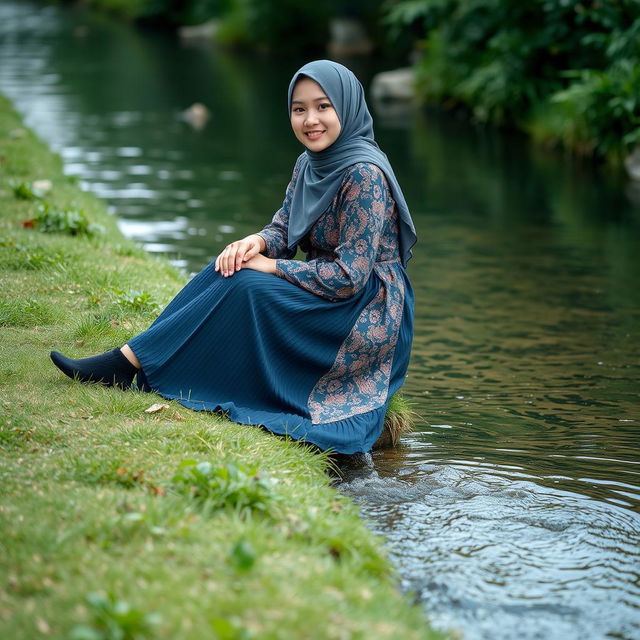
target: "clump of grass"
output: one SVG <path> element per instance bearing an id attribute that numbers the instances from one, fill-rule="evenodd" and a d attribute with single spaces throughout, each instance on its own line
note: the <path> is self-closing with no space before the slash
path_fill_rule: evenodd
<path id="1" fill-rule="evenodd" d="M 58 209 L 47 203 L 43 203 L 39 208 L 36 217 L 22 224 L 28 227 L 32 226 L 38 228 L 41 232 L 50 233 L 66 233 L 70 235 L 79 235 L 94 236 L 103 234 L 105 230 L 103 226 L 99 224 L 91 222 L 84 211 L 72 209 L 66 210 Z"/>
<path id="2" fill-rule="evenodd" d="M 269 513 L 279 500 L 271 480 L 260 473 L 257 467 L 243 464 L 232 460 L 214 463 L 206 461 L 186 460 L 181 462 L 172 479 L 173 488 L 179 493 L 186 494 L 211 509 L 231 507 L 241 512 L 254 511 Z"/>
<path id="3" fill-rule="evenodd" d="M 23 299 L 19 298 L 15 299 L 10 299 L 0 300 L 0 326 L 31 327 L 54 324 L 58 318 L 58 315 L 52 305 L 40 301 L 34 298 Z"/>
<path id="4" fill-rule="evenodd" d="M 65 257 L 60 251 L 46 250 L 40 247 L 34 246 L 27 246 L 19 244 L 0 241 L 0 248 L 5 248 L 0 258 L 0 264 L 4 267 L 17 270 L 21 269 L 38 270 L 64 263 Z"/>
<path id="5" fill-rule="evenodd" d="M 381 435 L 374 445 L 373 449 L 379 449 L 397 446 L 401 436 L 412 431 L 419 414 L 412 410 L 410 402 L 400 394 L 396 393 L 390 399 L 385 417 L 383 431 Z"/>
<path id="6" fill-rule="evenodd" d="M 76 328 L 73 333 L 75 339 L 83 342 L 88 339 L 102 339 L 112 334 L 114 329 L 109 315 L 105 313 L 94 313 L 82 316 Z"/>
<path id="7" fill-rule="evenodd" d="M 71 633 L 71 640 L 141 640 L 152 637 L 154 627 L 161 621 L 158 613 L 146 613 L 125 601 L 117 599 L 114 594 L 105 595 L 93 592 L 86 595 L 86 602 L 89 608 L 92 619 L 90 624 L 76 626 Z"/>

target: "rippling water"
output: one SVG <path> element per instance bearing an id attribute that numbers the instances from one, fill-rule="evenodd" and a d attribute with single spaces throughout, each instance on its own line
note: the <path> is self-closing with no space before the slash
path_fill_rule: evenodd
<path id="1" fill-rule="evenodd" d="M 640 638 L 640 402 L 640 190 L 620 174 L 528 146 L 526 139 L 475 128 L 438 114 L 376 106 L 376 135 L 389 155 L 412 206 L 421 241 L 409 268 L 417 300 L 415 344 L 405 392 L 422 420 L 397 450 L 376 453 L 368 464 L 346 464 L 341 488 L 359 502 L 372 527 L 385 535 L 402 582 L 441 629 L 459 628 L 470 639 L 531 639 Z M 231 55 L 206 46 L 182 43 L 168 33 L 141 32 L 99 16 L 26 2 L 0 2 L 0 89 L 12 98 L 28 123 L 64 157 L 66 172 L 109 203 L 123 230 L 151 252 L 163 253 L 187 271 L 198 271 L 230 239 L 259 229 L 279 205 L 298 147 L 286 123 L 284 100 L 288 79 L 300 61 L 273 61 Z M 212 116 L 202 131 L 189 128 L 181 114 L 193 101 L 207 104 Z M 354 63 L 365 82 L 375 70 L 375 60 Z"/>

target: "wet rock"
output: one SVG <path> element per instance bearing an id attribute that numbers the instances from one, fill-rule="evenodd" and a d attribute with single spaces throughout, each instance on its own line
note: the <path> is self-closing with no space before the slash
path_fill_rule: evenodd
<path id="1" fill-rule="evenodd" d="M 338 57 L 342 56 L 361 55 L 367 55 L 371 53 L 373 49 L 373 43 L 368 36 L 362 23 L 354 19 L 348 18 L 336 18 L 330 22 L 330 41 L 328 45 L 328 51 L 330 55 Z"/>
<path id="2" fill-rule="evenodd" d="M 412 101 L 415 96 L 415 91 L 414 87 L 415 79 L 415 74 L 412 68 L 402 68 L 379 73 L 374 77 L 371 86 L 371 92 L 372 98 L 376 101 L 400 101 L 407 102 Z"/>
<path id="3" fill-rule="evenodd" d="M 195 103 L 181 113 L 181 119 L 198 131 L 204 128 L 210 116 L 210 112 L 208 108 L 201 103 Z"/>
<path id="4" fill-rule="evenodd" d="M 201 40 L 203 39 L 210 40 L 214 38 L 219 28 L 219 22 L 216 20 L 211 20 L 199 25 L 185 26 L 181 26 L 178 30 L 178 34 L 181 39 L 188 40 Z"/>

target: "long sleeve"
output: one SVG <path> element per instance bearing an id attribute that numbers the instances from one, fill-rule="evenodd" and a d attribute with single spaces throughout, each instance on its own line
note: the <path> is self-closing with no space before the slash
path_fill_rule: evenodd
<path id="1" fill-rule="evenodd" d="M 338 194 L 336 213 L 338 243 L 332 254 L 306 261 L 277 259 L 275 274 L 317 295 L 332 300 L 346 299 L 356 294 L 366 284 L 374 265 L 386 219 L 385 213 L 389 206 L 391 195 L 383 171 L 374 165 L 361 163 L 351 167 Z M 331 233 L 332 229 L 327 229 L 325 233 Z"/>
<path id="2" fill-rule="evenodd" d="M 264 253 L 267 257 L 274 258 L 293 258 L 296 253 L 296 248 L 288 249 L 288 226 L 291 204 L 295 183 L 297 179 L 301 157 L 299 157 L 294 167 L 291 179 L 286 190 L 285 197 L 282 206 L 274 215 L 272 221 L 261 230 L 258 234 L 264 239 L 266 246 Z"/>

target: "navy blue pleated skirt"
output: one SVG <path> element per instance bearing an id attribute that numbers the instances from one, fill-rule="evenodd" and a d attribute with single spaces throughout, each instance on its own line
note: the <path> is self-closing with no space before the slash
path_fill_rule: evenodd
<path id="1" fill-rule="evenodd" d="M 307 405 L 309 395 L 320 378 L 331 368 L 340 347 L 349 334 L 361 312 L 377 294 L 381 284 L 374 273 L 364 288 L 351 298 L 337 302 L 324 299 L 274 275 L 245 269 L 226 279 L 215 271 L 211 262 L 184 287 L 149 328 L 128 342 L 143 367 L 137 379 L 138 387 L 178 401 L 190 409 L 224 412 L 233 422 L 251 425 L 262 425 L 272 432 L 312 443 L 323 449 L 349 454 L 369 451 L 382 432 L 387 404 L 334 422 L 313 425 Z M 403 384 L 411 347 L 413 296 L 407 279 L 404 313 L 391 373 L 388 398 Z"/>

